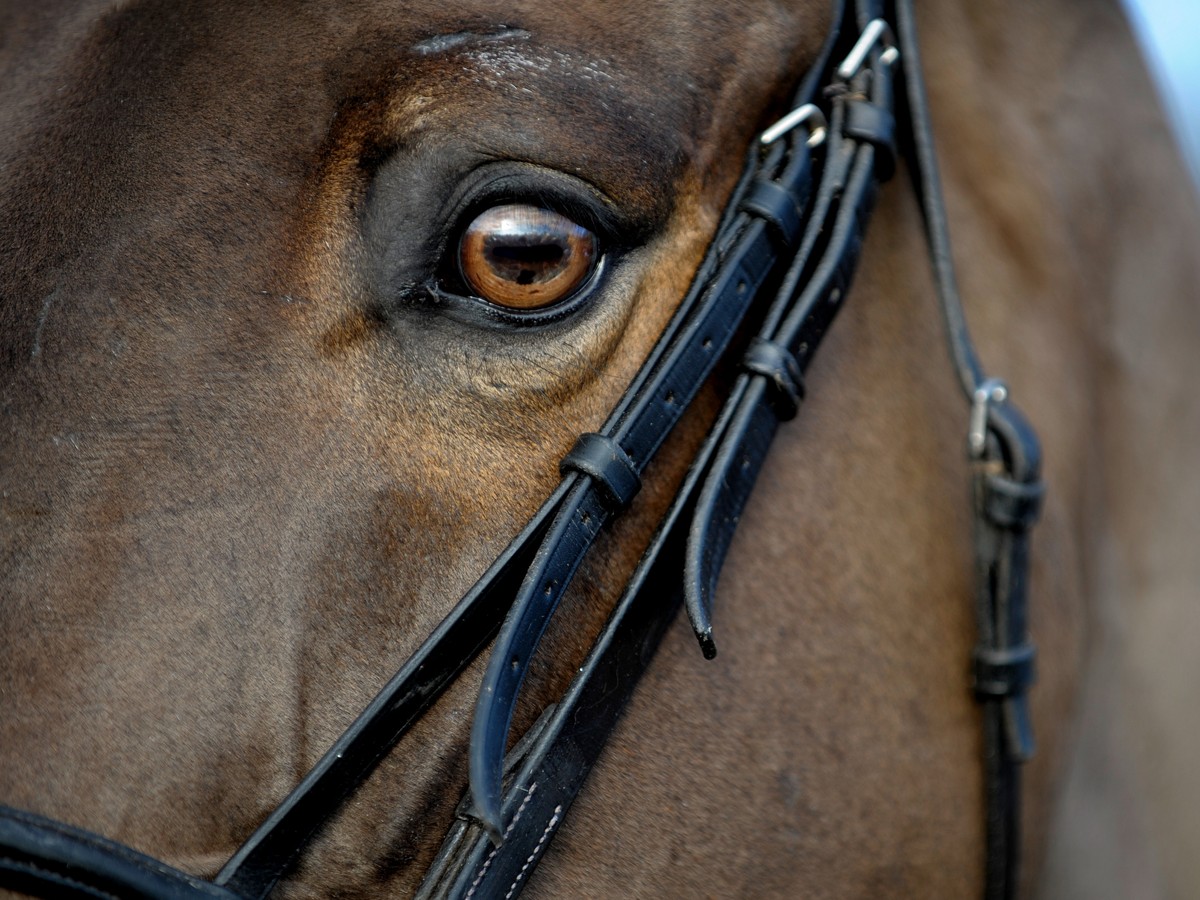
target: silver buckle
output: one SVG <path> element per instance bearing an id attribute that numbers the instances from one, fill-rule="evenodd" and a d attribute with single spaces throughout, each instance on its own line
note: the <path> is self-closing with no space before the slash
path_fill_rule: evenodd
<path id="1" fill-rule="evenodd" d="M 968 449 L 972 459 L 981 459 L 986 449 L 988 412 L 992 405 L 1004 403 L 1008 398 L 1008 389 L 1004 382 L 996 378 L 989 378 L 982 382 L 974 392 L 968 432 Z"/>
<path id="2" fill-rule="evenodd" d="M 837 69 L 835 73 L 837 79 L 843 82 L 848 82 L 862 69 L 869 53 L 877 43 L 882 42 L 885 48 L 879 60 L 887 66 L 898 60 L 900 54 L 891 28 L 883 18 L 877 18 L 868 23 L 854 46 Z"/>
<path id="3" fill-rule="evenodd" d="M 809 147 L 815 147 L 823 142 L 827 133 L 827 121 L 821 110 L 813 104 L 805 104 L 788 113 L 763 132 L 760 138 L 761 145 L 769 145 L 799 125 L 806 124 L 808 132 L 806 142 Z"/>

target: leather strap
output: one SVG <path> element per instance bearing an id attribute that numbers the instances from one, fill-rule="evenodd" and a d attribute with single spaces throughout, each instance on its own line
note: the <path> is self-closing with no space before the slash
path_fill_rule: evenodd
<path id="1" fill-rule="evenodd" d="M 777 341 L 756 337 L 751 343 L 741 363 L 743 370 L 763 377 L 769 389 L 773 407 L 780 421 L 788 421 L 795 418 L 806 391 L 799 362 L 791 348 Z"/>
<path id="2" fill-rule="evenodd" d="M 995 660 L 1014 654 L 1028 657 L 1028 677 L 1012 678 L 1002 695 L 976 690 L 983 709 L 986 823 L 985 900 L 1012 900 L 1019 887 L 1020 853 L 1020 767 L 1033 754 L 1034 746 L 1026 694 L 1033 672 L 1033 649 L 1027 637 L 1028 531 L 1036 517 L 1044 489 L 1040 476 L 1041 452 L 1036 433 L 1010 401 L 987 402 L 989 384 L 969 336 L 955 272 L 911 0 L 895 0 L 898 44 L 904 60 L 907 135 L 904 141 L 914 187 L 920 202 L 947 340 L 961 388 L 974 407 L 971 416 L 987 423 L 972 464 L 972 479 L 976 564 L 976 615 L 979 637 L 974 659 Z"/>
<path id="3" fill-rule="evenodd" d="M 784 231 L 776 221 L 758 216 L 755 205 L 737 199 L 734 218 L 726 223 L 709 253 L 710 264 L 704 266 L 650 361 L 593 443 L 603 438 L 619 449 L 630 470 L 639 474 L 657 451 L 726 350 L 746 315 L 779 279 L 781 267 L 778 246 Z M 610 488 L 590 471 L 571 489 L 525 579 L 497 639 L 483 680 L 470 747 L 470 780 L 474 808 L 496 842 L 502 841 L 501 779 L 504 750 L 519 689 L 550 618 L 582 560 L 612 511 L 603 500 Z M 809 147 L 802 141 L 793 141 L 784 160 L 773 154 L 755 162 L 753 184 L 759 187 L 770 179 L 774 198 L 786 194 L 797 208 L 806 205 L 811 164 Z M 579 468 L 574 450 L 563 463 L 567 470 Z"/>
<path id="4" fill-rule="evenodd" d="M 0 869 L 4 886 L 33 896 L 141 900 L 237 900 L 237 895 L 213 884 L 182 872 L 125 846 L 74 827 L 22 811 L 0 805 Z"/>
<path id="5" fill-rule="evenodd" d="M 615 513 L 627 508 L 641 487 L 640 472 L 635 462 L 629 457 L 615 440 L 603 434 L 587 433 L 581 435 L 572 449 L 560 462 L 560 471 L 564 476 L 573 470 L 591 478 L 603 496 L 609 509 Z"/>
<path id="6" fill-rule="evenodd" d="M 963 393 L 970 403 L 976 389 L 986 378 L 970 337 L 958 289 L 929 107 L 925 88 L 914 15 L 909 0 L 897 0 L 895 5 L 897 37 L 904 60 L 903 80 L 906 88 L 906 132 L 902 138 L 914 190 L 919 200 L 947 341 Z"/>
<path id="7" fill-rule="evenodd" d="M 554 492 L 531 521 L 479 581 L 308 774 L 224 866 L 215 881 L 247 900 L 266 898 L 282 876 L 289 870 L 324 823 L 334 815 L 346 797 L 372 772 L 377 764 L 494 637 L 510 602 L 556 510 L 561 506 L 571 479 L 566 481 Z"/>
<path id="8" fill-rule="evenodd" d="M 781 248 L 781 252 L 787 252 L 794 246 L 803 226 L 802 207 L 797 204 L 797 198 L 792 191 L 774 181 L 764 178 L 758 178 L 752 183 L 748 196 L 742 200 L 741 209 L 751 215 L 764 220 L 770 228 L 777 243 Z"/>
<path id="9" fill-rule="evenodd" d="M 459 818 L 418 897 L 514 897 L 527 879 L 598 754 L 683 595 L 681 580 L 689 534 L 702 517 L 696 500 L 717 481 L 715 461 L 732 443 L 710 437 L 693 465 L 670 511 L 586 662 L 532 748 L 521 748 L 519 765 L 505 766 L 515 772 L 506 781 L 499 829 L 482 820 L 476 803 L 462 805 Z M 802 333 L 819 340 L 840 302 L 861 246 L 861 235 L 876 189 L 874 146 L 847 139 L 846 145 L 831 144 L 820 190 L 829 220 L 812 219 L 808 230 L 814 235 L 829 231 L 813 283 L 799 295 L 807 300 L 802 315 L 788 316 L 797 281 L 785 282 L 770 318 L 790 325 L 783 332 L 796 343 Z M 768 386 L 778 375 L 784 350 L 750 351 L 751 359 L 764 359 L 763 372 L 741 377 L 734 391 L 757 399 L 744 408 L 767 411 L 772 433 L 776 418 L 770 411 Z M 728 418 L 740 406 L 728 403 L 713 434 L 729 434 Z M 805 349 L 809 359 L 816 345 Z"/>
<path id="10" fill-rule="evenodd" d="M 459 810 L 458 817 L 417 895 L 420 900 L 514 897 L 528 881 L 587 776 L 602 751 L 622 711 L 678 609 L 683 594 L 680 581 L 685 529 L 699 481 L 699 469 L 690 473 L 634 575 L 566 694 L 532 730 L 534 738 L 528 745 L 519 744 L 506 760 L 502 813 L 504 825 L 502 844 L 496 846 L 466 797 Z"/>
<path id="11" fill-rule="evenodd" d="M 1035 520 L 1043 491 L 1040 479 L 1040 449 L 1030 426 L 1010 404 L 989 410 L 987 444 L 972 463 L 976 556 L 976 616 L 980 641 L 973 652 L 975 693 L 983 708 L 986 821 L 985 899 L 1009 900 L 1017 895 L 1020 863 L 1020 767 L 1033 756 L 1034 742 L 1026 694 L 1035 677 L 1035 651 L 1027 635 L 1027 603 L 1029 560 L 1029 529 Z"/>
<path id="12" fill-rule="evenodd" d="M 876 143 L 847 133 L 853 109 L 863 107 L 886 111 L 892 100 L 891 71 L 877 60 L 855 86 L 843 85 L 834 94 L 826 172 L 815 205 L 824 216 L 815 216 L 811 224 L 814 246 L 818 238 L 828 240 L 819 263 L 811 271 L 808 257 L 798 257 L 793 266 L 794 277 L 786 279 L 757 342 L 782 349 L 803 374 L 846 295 L 861 251 L 862 241 L 879 182 L 890 163 L 880 169 Z M 708 439 L 718 446 L 690 528 L 685 571 L 686 605 L 693 628 L 707 659 L 716 656 L 711 613 L 718 576 L 741 514 L 773 438 L 779 420 L 795 415 L 790 407 L 781 409 L 770 373 L 747 366 Z"/>

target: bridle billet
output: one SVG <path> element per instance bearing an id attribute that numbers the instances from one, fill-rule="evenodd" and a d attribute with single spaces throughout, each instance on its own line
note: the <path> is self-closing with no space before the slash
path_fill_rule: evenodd
<path id="1" fill-rule="evenodd" d="M 494 643 L 477 706 L 470 751 L 470 789 L 417 895 L 422 898 L 512 897 L 524 886 L 581 786 L 681 603 L 706 657 L 716 656 L 713 622 L 714 588 L 735 528 L 779 423 L 795 417 L 805 392 L 804 374 L 849 289 L 878 187 L 893 174 L 897 145 L 902 145 L 920 202 L 950 351 L 969 407 L 968 440 L 975 526 L 977 646 L 974 653 L 974 689 L 983 709 L 986 810 L 986 899 L 1012 898 L 1018 889 L 1020 766 L 1033 752 L 1026 693 L 1033 679 L 1034 653 L 1025 633 L 1029 534 L 1042 500 L 1039 442 L 1000 382 L 986 377 L 971 345 L 957 291 L 910 1 L 898 0 L 889 24 L 882 2 L 840 3 L 835 26 L 786 115 L 751 147 L 746 168 L 690 289 L 645 364 L 601 431 L 582 435 L 561 463 L 562 481 L 525 528 L 321 760 L 209 883 L 95 835 L 18 810 L 0 807 L 0 871 L 5 885 L 42 896 L 264 899 L 298 859 L 312 838 L 411 726 L 489 643 Z M 505 755 L 512 713 L 525 672 L 559 600 L 604 524 L 628 505 L 640 486 L 641 474 L 697 392 L 731 349 L 741 354 L 740 375 L 642 559 L 569 689 Z M 901 66 L 905 96 L 893 94 Z"/>

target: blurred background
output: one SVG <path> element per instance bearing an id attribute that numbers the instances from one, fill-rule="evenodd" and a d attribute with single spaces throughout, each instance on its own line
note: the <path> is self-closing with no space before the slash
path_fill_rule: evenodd
<path id="1" fill-rule="evenodd" d="M 1123 0 L 1130 18 L 1148 61 L 1149 67 L 1158 84 L 1162 100 L 1189 163 L 1194 185 L 1200 190 L 1200 0 Z"/>

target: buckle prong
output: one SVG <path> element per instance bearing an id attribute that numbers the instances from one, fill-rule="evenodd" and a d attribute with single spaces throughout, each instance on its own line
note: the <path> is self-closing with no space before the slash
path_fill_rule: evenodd
<path id="1" fill-rule="evenodd" d="M 862 69 L 869 53 L 879 41 L 886 47 L 880 58 L 881 62 L 886 65 L 894 63 L 899 57 L 899 51 L 891 28 L 883 18 L 875 18 L 867 24 L 854 46 L 836 70 L 836 78 L 843 82 L 848 82 Z"/>
<path id="2" fill-rule="evenodd" d="M 986 450 L 987 432 L 987 422 L 989 410 L 992 405 L 1004 403 L 1008 397 L 1008 389 L 1004 382 L 996 378 L 988 378 L 979 385 L 974 392 L 968 432 L 968 449 L 972 459 L 980 459 Z"/>
<path id="3" fill-rule="evenodd" d="M 826 118 L 820 109 L 813 104 L 808 103 L 794 109 L 764 131 L 760 137 L 760 141 L 763 146 L 769 145 L 802 123 L 807 125 L 808 135 L 806 142 L 809 147 L 816 147 L 824 141 L 828 127 Z"/>

